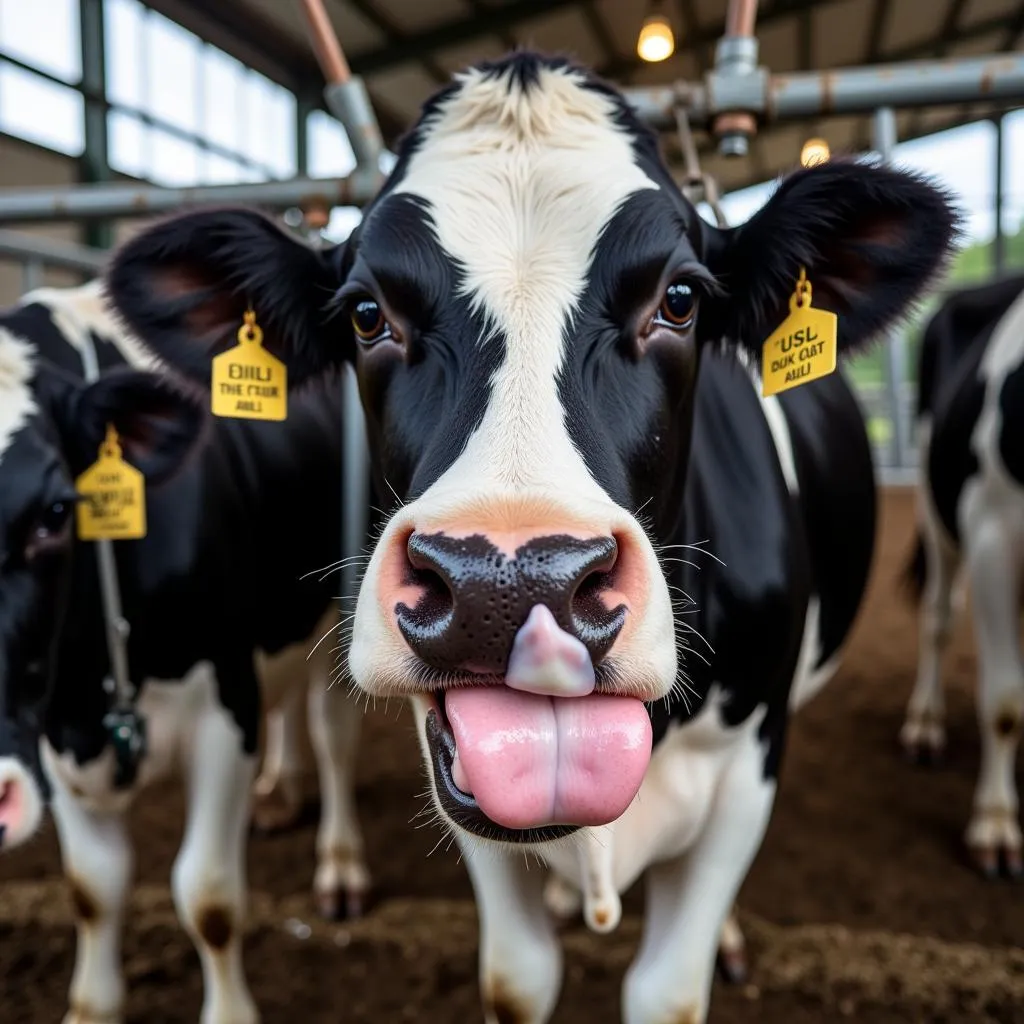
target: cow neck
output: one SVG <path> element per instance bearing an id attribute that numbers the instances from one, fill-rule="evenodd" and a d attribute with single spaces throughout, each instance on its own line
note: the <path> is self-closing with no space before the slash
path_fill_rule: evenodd
<path id="1" fill-rule="evenodd" d="M 124 788 L 133 784 L 144 749 L 144 723 L 135 708 L 136 689 L 129 677 L 127 645 L 131 627 L 123 613 L 118 575 L 112 540 L 102 539 L 94 541 L 97 554 L 98 571 L 108 654 L 111 672 L 104 680 L 104 689 L 113 696 L 112 706 L 103 720 L 115 753 L 115 788 Z M 81 333 L 83 344 L 81 352 L 85 381 L 90 384 L 100 380 L 99 362 L 91 333 L 86 327 Z"/>

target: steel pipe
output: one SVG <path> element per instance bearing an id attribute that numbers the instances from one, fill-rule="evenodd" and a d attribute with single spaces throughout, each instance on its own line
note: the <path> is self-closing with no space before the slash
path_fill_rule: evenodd
<path id="1" fill-rule="evenodd" d="M 301 0 L 312 44 L 326 82 L 324 98 L 330 112 L 340 121 L 348 136 L 358 167 L 377 169 L 384 146 L 383 137 L 368 92 L 362 79 L 352 74 L 340 43 L 321 0 Z"/>
<path id="2" fill-rule="evenodd" d="M 1003 54 L 980 57 L 911 62 L 772 76 L 763 68 L 740 73 L 709 71 L 703 86 L 680 86 L 626 89 L 625 96 L 643 119 L 665 131 L 675 126 L 673 107 L 680 102 L 687 106 L 691 123 L 706 125 L 724 113 L 751 113 L 764 122 L 845 114 L 871 114 L 882 105 L 903 108 L 990 101 L 1024 100 L 1024 54 Z"/>
<path id="3" fill-rule="evenodd" d="M 100 271 L 105 264 L 108 255 L 105 251 L 71 243 L 0 229 L 0 259 L 10 259 L 22 262 L 28 267 L 40 268 L 47 266 L 93 275 Z"/>
<path id="4" fill-rule="evenodd" d="M 908 419 L 905 414 L 904 387 L 906 368 L 906 337 L 901 327 L 889 331 L 886 343 L 887 364 L 886 369 L 886 390 L 893 430 L 891 444 L 891 465 L 898 469 L 908 468 L 907 455 L 910 447 Z M 889 163 L 898 140 L 896 114 L 891 106 L 883 106 L 875 112 L 872 125 L 873 147 L 885 163 Z"/>
<path id="5" fill-rule="evenodd" d="M 124 184 L 100 184 L 63 188 L 0 189 L 0 223 L 18 223 L 70 220 L 142 217 L 171 212 L 184 207 L 200 205 L 254 205 L 277 209 L 313 206 L 364 206 L 375 196 L 384 178 L 376 168 L 358 168 L 347 177 L 338 179 L 299 178 L 264 183 L 177 188 Z"/>

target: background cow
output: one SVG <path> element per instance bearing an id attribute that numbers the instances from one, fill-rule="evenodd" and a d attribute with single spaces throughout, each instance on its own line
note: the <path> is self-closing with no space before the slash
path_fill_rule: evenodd
<path id="1" fill-rule="evenodd" d="M 921 598 L 918 675 L 900 738 L 913 758 L 927 760 L 944 750 L 945 714 L 939 664 L 950 633 L 953 589 L 963 563 L 970 586 L 979 666 L 977 711 L 983 755 L 965 842 L 982 873 L 994 877 L 1002 866 L 1012 878 L 1022 873 L 1022 844 L 1014 765 L 1024 716 L 1024 668 L 1021 661 L 1019 622 L 1024 542 L 1024 277 L 1015 277 L 959 292 L 948 298 L 927 326 L 920 351 L 918 415 L 921 469 L 918 488 L 919 536 L 907 579 Z"/>
<path id="2" fill-rule="evenodd" d="M 833 666 L 862 596 L 873 544 L 875 498 L 869 449 L 860 412 L 841 375 L 763 401 L 755 363 L 764 339 L 784 320 L 802 266 L 814 286 L 814 305 L 838 312 L 840 350 L 855 348 L 899 315 L 943 264 L 955 220 L 945 198 L 921 179 L 863 163 L 837 163 L 794 174 L 747 225 L 723 232 L 703 222 L 670 179 L 651 136 L 614 89 L 564 62 L 521 54 L 465 73 L 427 105 L 386 186 L 349 242 L 329 255 L 304 248 L 254 212 L 186 214 L 132 240 L 113 263 L 109 287 L 122 314 L 167 360 L 201 378 L 251 296 L 268 328 L 266 344 L 287 356 L 296 382 L 346 358 L 357 366 L 380 493 L 394 492 L 400 503 L 377 542 L 361 586 L 348 665 L 365 693 L 412 697 L 437 812 L 466 855 L 481 918 L 481 980 L 487 1021 L 537 1024 L 550 1018 L 561 982 L 560 952 L 532 854 L 586 892 L 608 897 L 600 924 L 612 925 L 618 891 L 646 871 L 649 896 L 644 943 L 626 981 L 622 1010 L 628 1024 L 702 1021 L 706 1015 L 717 936 L 772 810 L 791 690 L 813 689 Z"/>
<path id="3" fill-rule="evenodd" d="M 0 383 L 5 389 L 0 469 L 5 555 L 0 583 L 0 679 L 6 722 L 22 727 L 2 751 L 30 762 L 30 746 L 44 733 L 42 749 L 57 827 L 78 921 L 78 952 L 70 999 L 75 1024 L 96 1024 L 119 1019 L 124 999 L 118 949 L 133 860 L 124 812 L 139 791 L 171 770 L 182 769 L 188 785 L 188 824 L 172 880 L 177 910 L 199 949 L 207 985 L 202 1021 L 241 1024 L 257 1017 L 246 987 L 240 955 L 245 893 L 244 855 L 262 700 L 272 707 L 291 686 L 309 689 L 323 800 L 314 888 L 322 910 L 341 915 L 361 908 L 368 882 L 353 798 L 352 764 L 361 713 L 342 685 L 331 689 L 338 623 L 336 574 L 316 572 L 338 561 L 341 490 L 341 401 L 338 381 L 321 383 L 292 401 L 287 422 L 209 421 L 198 403 L 155 376 L 124 369 L 155 364 L 143 346 L 114 322 L 94 284 L 75 291 L 34 292 L 0 319 Z M 149 737 L 135 784 L 120 789 L 114 785 L 115 758 L 103 720 L 113 699 L 103 684 L 109 670 L 94 545 L 73 541 L 74 479 L 95 458 L 108 420 L 118 428 L 127 458 L 157 479 L 182 461 L 190 445 L 200 447 L 172 483 L 148 493 L 146 538 L 114 545 L 125 616 L 130 625 L 129 668 Z M 0 812 L 8 842 L 26 839 L 39 818 L 39 792 L 16 762 L 4 761 L 6 786 Z M 82 353 L 91 344 L 105 373 L 97 384 L 82 383 Z"/>

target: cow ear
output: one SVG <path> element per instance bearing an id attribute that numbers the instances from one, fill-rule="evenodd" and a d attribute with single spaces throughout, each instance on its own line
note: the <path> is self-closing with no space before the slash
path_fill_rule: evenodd
<path id="1" fill-rule="evenodd" d="M 813 306 L 837 313 L 839 352 L 854 350 L 879 334 L 885 327 L 911 311 L 915 300 L 944 268 L 955 243 L 959 218 L 948 195 L 921 176 L 862 161 L 834 161 L 795 173 L 785 179 L 764 207 L 745 224 L 726 231 L 710 228 L 707 261 L 724 286 L 723 295 L 701 306 L 702 333 L 709 338 L 724 338 L 760 354 L 764 340 L 784 321 L 802 266 L 813 287 Z"/>
<path id="2" fill-rule="evenodd" d="M 344 329 L 332 300 L 340 281 L 340 251 L 318 250 L 282 229 L 272 220 L 256 211 L 239 208 L 191 212 L 164 220 L 135 236 L 116 252 L 106 274 L 106 294 L 121 320 L 163 361 L 208 388 L 212 357 L 234 346 L 247 309 L 252 309 L 263 332 L 263 346 L 288 365 L 290 387 L 322 374 L 351 356 L 352 332 Z"/>
<path id="3" fill-rule="evenodd" d="M 76 476 L 95 461 L 109 423 L 116 429 L 124 459 L 141 471 L 149 484 L 161 484 L 178 471 L 201 442 L 208 419 L 205 410 L 208 398 L 203 402 L 198 394 L 190 394 L 168 377 L 133 370 L 121 370 L 108 373 L 94 383 L 83 386 L 80 381 L 49 380 L 48 385 L 49 407 L 60 432 L 71 470 Z"/>

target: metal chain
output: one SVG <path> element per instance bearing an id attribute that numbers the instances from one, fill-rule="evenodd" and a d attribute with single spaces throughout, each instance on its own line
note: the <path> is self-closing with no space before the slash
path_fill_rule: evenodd
<path id="1" fill-rule="evenodd" d="M 115 752 L 115 788 L 122 789 L 133 783 L 146 748 L 145 723 L 135 708 L 136 689 L 130 680 L 127 649 L 130 626 L 123 613 L 113 542 L 108 539 L 95 540 L 101 595 L 111 673 L 104 681 L 105 690 L 113 695 L 113 704 L 103 720 Z M 91 384 L 101 379 L 96 349 L 88 326 L 77 324 L 85 381 Z"/>
<path id="2" fill-rule="evenodd" d="M 679 137 L 685 168 L 682 188 L 685 195 L 692 203 L 706 202 L 713 212 L 718 227 L 723 229 L 729 226 L 720 202 L 720 194 L 717 183 L 713 177 L 702 170 L 696 144 L 692 132 L 686 107 L 678 103 L 674 109 Z"/>

